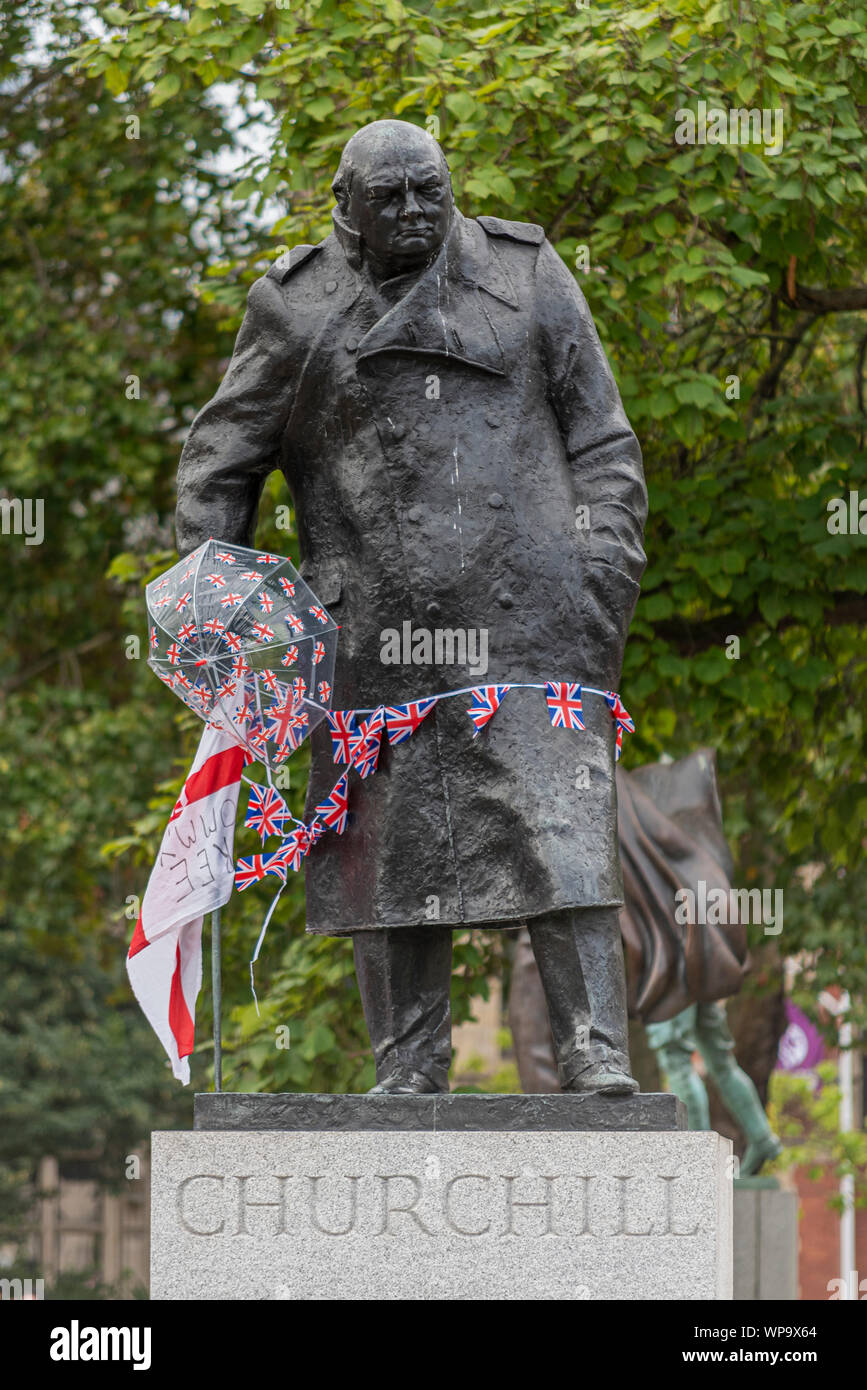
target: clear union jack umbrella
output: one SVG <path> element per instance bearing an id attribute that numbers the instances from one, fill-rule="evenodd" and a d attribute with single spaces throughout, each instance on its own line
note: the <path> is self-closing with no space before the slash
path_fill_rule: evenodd
<path id="1" fill-rule="evenodd" d="M 287 558 L 210 539 L 147 586 L 146 596 L 149 624 L 149 664 L 164 683 L 207 724 L 223 729 L 271 772 L 291 755 L 330 709 L 338 633 L 336 624 Z"/>

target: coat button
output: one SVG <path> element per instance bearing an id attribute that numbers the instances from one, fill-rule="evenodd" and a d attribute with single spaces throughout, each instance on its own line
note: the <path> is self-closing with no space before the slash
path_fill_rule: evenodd
<path id="1" fill-rule="evenodd" d="M 407 432 L 404 425 L 399 423 L 394 425 L 393 425 L 391 430 L 392 438 L 398 441 L 402 440 Z"/>
<path id="2" fill-rule="evenodd" d="M 334 280 L 328 280 L 324 286 L 325 292 L 331 294 L 338 288 L 338 282 Z"/>
<path id="3" fill-rule="evenodd" d="M 346 341 L 345 347 L 348 352 L 354 352 L 358 349 L 359 343 L 356 338 L 351 338 Z"/>
<path id="4" fill-rule="evenodd" d="M 501 494 L 494 492 L 488 498 L 488 503 L 492 508 L 497 509 L 502 508 L 504 500 Z"/>
<path id="5" fill-rule="evenodd" d="M 422 517 L 422 508 L 419 506 L 413 506 L 407 513 L 407 518 L 412 522 L 416 523 L 420 521 Z"/>
<path id="6" fill-rule="evenodd" d="M 430 620 L 435 621 L 439 620 L 441 616 L 441 610 L 440 605 L 435 602 L 432 602 L 427 605 L 426 611 L 426 615 Z"/>
<path id="7" fill-rule="evenodd" d="M 513 597 L 509 592 L 504 592 L 499 597 L 499 603 L 502 608 L 509 609 L 513 607 L 514 601 Z"/>

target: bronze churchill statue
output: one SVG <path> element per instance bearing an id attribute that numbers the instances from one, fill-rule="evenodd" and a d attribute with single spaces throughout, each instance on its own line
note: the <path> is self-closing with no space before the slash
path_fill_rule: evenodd
<path id="1" fill-rule="evenodd" d="M 379 657 L 387 630 L 485 630 L 490 684 L 566 680 L 614 691 L 645 559 L 641 542 L 647 507 L 641 457 L 585 300 L 539 226 L 491 217 L 466 218 L 455 208 L 447 164 L 437 141 L 411 124 L 385 119 L 363 128 L 347 143 L 334 182 L 334 231 L 321 244 L 296 246 L 253 285 L 227 376 L 190 429 L 178 472 L 177 542 L 182 555 L 209 537 L 252 546 L 260 491 L 270 471 L 282 468 L 294 499 L 304 577 L 341 626 L 332 703 L 336 709 L 370 709 L 479 683 L 457 666 L 386 665 Z M 412 739 L 382 751 L 377 775 L 351 783 L 347 834 L 323 837 L 305 860 L 308 932 L 353 937 L 357 973 L 376 1062 L 379 1092 L 436 1092 L 448 1090 L 452 929 L 527 925 L 544 987 L 563 1090 L 631 1094 L 619 911 L 623 900 L 616 831 L 614 724 L 602 696 L 584 696 L 584 732 L 552 728 L 543 692 L 515 689 L 476 739 L 466 713 L 468 699 L 441 700 Z M 307 819 L 336 781 L 329 732 L 314 730 Z"/>

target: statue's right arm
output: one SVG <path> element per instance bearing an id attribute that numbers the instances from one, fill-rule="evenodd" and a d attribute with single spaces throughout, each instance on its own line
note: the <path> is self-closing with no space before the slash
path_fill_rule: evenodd
<path id="1" fill-rule="evenodd" d="M 253 547 L 259 498 L 267 476 L 279 466 L 280 442 L 291 406 L 293 378 L 288 314 L 282 287 L 271 278 L 264 277 L 253 283 L 229 368 L 214 398 L 199 412 L 190 429 L 179 463 L 176 532 L 179 555 L 185 555 L 209 538 Z"/>

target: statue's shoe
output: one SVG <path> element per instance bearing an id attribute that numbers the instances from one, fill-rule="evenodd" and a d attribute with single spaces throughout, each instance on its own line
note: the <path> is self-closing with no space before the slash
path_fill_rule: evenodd
<path id="1" fill-rule="evenodd" d="M 757 1175 L 766 1162 L 770 1162 L 781 1154 L 783 1146 L 777 1135 L 769 1131 L 767 1135 L 756 1141 L 751 1141 L 747 1146 L 739 1167 L 739 1175 L 744 1177 Z"/>
<path id="2" fill-rule="evenodd" d="M 599 1062 L 592 1064 L 562 1088 L 569 1093 L 615 1095 L 630 1095 L 639 1092 L 639 1083 L 617 1064 L 609 1062 Z"/>
<path id="3" fill-rule="evenodd" d="M 448 1092 L 438 1087 L 423 1073 L 412 1071 L 395 1073 L 385 1078 L 369 1091 L 368 1095 L 401 1094 L 443 1094 Z"/>

